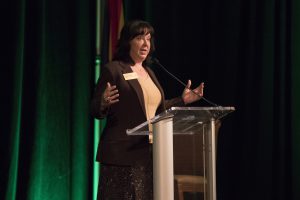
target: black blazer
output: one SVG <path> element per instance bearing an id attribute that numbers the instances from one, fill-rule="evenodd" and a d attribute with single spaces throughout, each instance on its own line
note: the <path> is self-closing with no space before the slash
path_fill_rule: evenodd
<path id="1" fill-rule="evenodd" d="M 140 162 L 148 161 L 151 157 L 151 144 L 149 144 L 148 136 L 128 136 L 126 133 L 126 129 L 133 128 L 146 121 L 146 113 L 142 89 L 137 79 L 125 80 L 123 74 L 134 72 L 129 65 L 119 61 L 113 61 L 104 66 L 101 71 L 101 76 L 96 86 L 91 104 L 91 115 L 100 119 L 107 118 L 106 125 L 101 136 L 96 159 L 102 163 L 108 164 L 125 165 L 133 165 Z M 101 112 L 101 97 L 106 87 L 107 82 L 111 82 L 111 85 L 116 85 L 119 92 L 119 102 L 110 106 L 107 110 Z M 169 100 L 165 100 L 163 90 L 153 72 L 150 68 L 146 67 L 147 72 L 161 93 L 162 100 L 157 110 L 157 114 L 172 106 L 180 106 L 184 105 L 181 97 L 176 98 Z"/>

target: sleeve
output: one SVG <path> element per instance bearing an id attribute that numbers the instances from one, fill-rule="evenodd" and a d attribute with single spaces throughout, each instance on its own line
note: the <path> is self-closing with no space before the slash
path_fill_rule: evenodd
<path id="1" fill-rule="evenodd" d="M 184 102 L 182 98 L 183 97 L 177 97 L 172 99 L 166 100 L 165 101 L 165 108 L 168 109 L 172 107 L 173 106 L 185 106 Z"/>
<path id="2" fill-rule="evenodd" d="M 91 115 L 96 118 L 101 119 L 105 118 L 108 115 L 109 111 L 109 107 L 105 107 L 105 109 L 101 104 L 101 100 L 105 89 L 108 81 L 109 82 L 112 84 L 114 83 L 112 75 L 110 71 L 107 66 L 104 66 L 101 71 L 103 71 L 102 72 L 94 90 L 94 93 L 91 101 L 90 110 Z"/>

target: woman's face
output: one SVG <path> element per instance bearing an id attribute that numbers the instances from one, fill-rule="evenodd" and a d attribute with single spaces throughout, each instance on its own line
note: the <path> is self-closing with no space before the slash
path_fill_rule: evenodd
<path id="1" fill-rule="evenodd" d="M 137 36 L 130 41 L 130 53 L 129 53 L 131 57 L 135 63 L 143 62 L 147 57 L 149 53 L 151 45 L 151 34 L 149 33 L 146 34 Z"/>

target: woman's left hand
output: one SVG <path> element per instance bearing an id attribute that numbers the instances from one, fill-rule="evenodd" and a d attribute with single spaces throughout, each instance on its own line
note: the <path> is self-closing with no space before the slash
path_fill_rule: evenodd
<path id="1" fill-rule="evenodd" d="M 184 90 L 182 94 L 182 98 L 185 104 L 189 104 L 194 102 L 202 98 L 204 93 L 203 94 L 204 84 L 203 81 L 197 88 L 193 89 L 193 93 L 190 88 L 191 86 L 191 80 L 188 80 L 188 82 L 185 89 Z"/>

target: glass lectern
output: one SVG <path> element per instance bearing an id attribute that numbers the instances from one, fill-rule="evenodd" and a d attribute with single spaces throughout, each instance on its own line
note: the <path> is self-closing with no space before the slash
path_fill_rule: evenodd
<path id="1" fill-rule="evenodd" d="M 149 121 L 143 123 L 132 129 L 127 129 L 127 134 L 132 136 L 137 135 L 149 135 L 149 124 L 153 124 L 153 195 L 155 200 L 174 200 L 174 173 L 173 140 L 173 136 L 180 134 L 183 135 L 195 135 L 203 134 L 203 147 L 201 152 L 196 152 L 195 156 L 199 157 L 203 156 L 203 186 L 204 200 L 216 200 L 216 133 L 215 135 L 216 121 L 222 118 L 236 109 L 233 107 L 223 107 L 219 106 L 217 107 L 173 107 L 158 115 Z"/>

